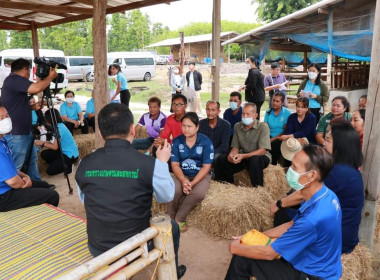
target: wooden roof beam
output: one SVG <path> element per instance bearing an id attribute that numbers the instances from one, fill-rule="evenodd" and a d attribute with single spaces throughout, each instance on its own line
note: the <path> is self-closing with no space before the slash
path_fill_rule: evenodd
<path id="1" fill-rule="evenodd" d="M 78 14 L 87 14 L 92 16 L 93 12 L 93 8 L 86 8 L 71 6 L 62 6 L 38 4 L 21 2 L 12 2 L 8 1 L 0 0 L 0 7 L 2 8 L 6 8 L 24 10 L 30 10 L 36 12 L 44 12 L 48 13 L 51 12 L 55 12 L 62 13 L 62 12 Z"/>
<path id="2" fill-rule="evenodd" d="M 13 17 L 8 17 L 0 15 L 0 20 L 3 20 L 3 22 L 10 22 L 21 23 L 30 25 L 31 23 L 31 21 L 24 20 L 16 18 L 17 17 L 11 18 Z"/>
<path id="3" fill-rule="evenodd" d="M 26 31 L 31 29 L 30 25 L 22 25 L 11 23 L 0 23 L 0 30 L 5 30 L 3 29 L 9 30 L 13 30 Z"/>
<path id="4" fill-rule="evenodd" d="M 177 1 L 179 0 L 170 0 L 172 1 L 164 0 L 147 0 L 143 1 L 135 2 L 131 3 L 122 5 L 116 7 L 108 8 L 107 10 L 107 14 L 116 13 L 122 11 L 130 10 L 144 7 L 149 6 L 151 6 L 159 4 L 169 4 L 172 2 Z"/>
<path id="5" fill-rule="evenodd" d="M 73 2 L 87 5 L 92 6 L 93 6 L 93 0 L 70 0 Z"/>
<path id="6" fill-rule="evenodd" d="M 270 50 L 282 51 L 299 52 L 311 52 L 312 50 L 310 46 L 304 45 L 283 45 L 279 44 L 273 45 L 272 43 L 269 47 Z"/>

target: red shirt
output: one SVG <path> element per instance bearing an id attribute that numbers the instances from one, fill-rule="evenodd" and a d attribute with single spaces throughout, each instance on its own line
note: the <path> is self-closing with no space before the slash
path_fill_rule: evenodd
<path id="1" fill-rule="evenodd" d="M 168 117 L 167 117 L 165 125 L 163 131 L 160 136 L 161 138 L 166 139 L 170 142 L 175 138 L 180 135 L 182 135 L 182 128 L 181 121 L 177 121 L 174 114 L 173 114 Z"/>

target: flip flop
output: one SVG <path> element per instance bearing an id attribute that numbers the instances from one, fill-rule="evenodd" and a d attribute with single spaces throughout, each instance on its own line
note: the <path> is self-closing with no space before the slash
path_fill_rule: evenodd
<path id="1" fill-rule="evenodd" d="M 181 233 L 182 231 L 182 233 L 187 231 L 188 229 L 188 225 L 187 227 L 185 220 L 183 223 L 182 221 L 179 225 L 179 229 Z"/>

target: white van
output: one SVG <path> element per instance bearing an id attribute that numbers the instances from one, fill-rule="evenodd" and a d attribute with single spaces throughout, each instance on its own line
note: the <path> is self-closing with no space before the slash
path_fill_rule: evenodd
<path id="1" fill-rule="evenodd" d="M 155 77 L 156 71 L 154 56 L 152 53 L 146 52 L 112 52 L 107 54 L 107 64 L 119 64 L 123 73 L 128 80 L 141 80 L 148 81 L 152 78 Z"/>
<path id="2" fill-rule="evenodd" d="M 66 65 L 68 69 L 68 80 L 82 80 L 85 78 L 87 81 L 92 82 L 93 80 L 93 76 L 92 74 L 94 66 L 93 65 L 93 57 L 91 56 L 67 56 L 66 59 Z M 82 70 L 83 68 L 83 72 L 82 74 Z"/>
<path id="3" fill-rule="evenodd" d="M 1 88 L 5 79 L 9 74 L 11 70 L 11 63 L 15 60 L 19 58 L 24 58 L 30 61 L 31 69 L 30 81 L 36 82 L 36 68 L 34 62 L 33 63 L 34 58 L 33 49 L 8 49 L 0 52 L 0 86 Z M 41 58 L 44 57 L 47 59 L 55 61 L 64 64 L 66 64 L 64 53 L 63 51 L 57 50 L 40 49 L 39 52 Z M 67 74 L 67 70 L 59 69 L 57 73 L 61 73 L 64 75 L 64 79 L 63 83 L 58 83 L 57 88 L 61 90 L 66 87 L 67 87 L 68 83 Z M 52 82 L 50 86 L 53 90 L 55 88 L 55 84 Z"/>

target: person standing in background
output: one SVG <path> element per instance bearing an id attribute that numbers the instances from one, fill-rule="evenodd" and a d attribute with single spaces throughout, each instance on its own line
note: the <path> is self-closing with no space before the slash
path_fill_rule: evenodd
<path id="1" fill-rule="evenodd" d="M 240 88 L 239 91 L 245 90 L 245 101 L 250 102 L 255 104 L 257 108 L 257 120 L 260 120 L 260 113 L 261 107 L 265 100 L 264 77 L 259 67 L 259 61 L 252 56 L 250 56 L 246 61 L 246 66 L 248 70 L 248 75 L 245 81 L 245 85 Z"/>
<path id="2" fill-rule="evenodd" d="M 287 81 L 285 75 L 282 73 L 280 73 L 281 69 L 280 64 L 277 62 L 273 62 L 271 65 L 271 73 L 265 77 L 264 81 L 265 91 L 269 91 L 269 108 L 272 108 L 272 101 L 274 93 L 279 92 L 283 93 L 285 97 L 284 106 L 286 107 L 288 106 L 287 99 L 287 94 L 285 89 L 289 86 L 289 81 Z"/>
<path id="3" fill-rule="evenodd" d="M 192 111 L 193 111 L 199 114 L 202 114 L 202 109 L 201 104 L 200 93 L 202 82 L 202 75 L 199 71 L 195 70 L 195 62 L 191 61 L 189 63 L 189 70 L 186 75 L 187 87 L 192 89 L 195 93 L 193 106 Z"/>
<path id="4" fill-rule="evenodd" d="M 175 66 L 173 70 L 173 74 L 171 78 L 172 94 L 172 95 L 179 94 L 183 94 L 185 82 L 185 78 L 183 74 L 178 66 Z"/>
<path id="5" fill-rule="evenodd" d="M 116 78 L 117 86 L 116 91 L 113 97 L 110 98 L 110 102 L 113 102 L 117 97 L 120 93 L 120 101 L 128 107 L 129 107 L 129 102 L 131 97 L 130 93 L 128 89 L 128 83 L 126 78 L 122 72 L 119 64 L 111 64 L 109 68 L 109 73 L 107 73 L 111 76 L 117 76 Z"/>

